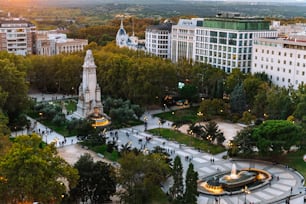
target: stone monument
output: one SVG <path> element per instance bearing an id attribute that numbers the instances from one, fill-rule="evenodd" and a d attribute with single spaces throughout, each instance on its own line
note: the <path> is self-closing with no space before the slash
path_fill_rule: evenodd
<path id="1" fill-rule="evenodd" d="M 79 118 L 86 118 L 90 116 L 92 114 L 103 114 L 103 107 L 101 101 L 101 90 L 98 83 L 97 82 L 96 71 L 96 67 L 93 56 L 91 50 L 87 50 L 84 62 L 83 67 L 82 81 L 79 87 L 79 93 L 77 106 L 77 110 L 73 115 Z"/>

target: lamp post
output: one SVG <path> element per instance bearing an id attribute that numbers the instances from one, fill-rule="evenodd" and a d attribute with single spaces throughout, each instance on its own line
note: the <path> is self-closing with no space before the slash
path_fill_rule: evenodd
<path id="1" fill-rule="evenodd" d="M 200 110 L 197 114 L 198 118 L 199 116 L 200 121 L 202 121 L 203 115 L 204 115 Z"/>
<path id="2" fill-rule="evenodd" d="M 245 195 L 245 199 L 244 204 L 247 204 L 246 199 L 247 194 L 250 194 L 251 192 L 246 185 L 242 190 L 243 193 L 244 191 Z"/>
<path id="3" fill-rule="evenodd" d="M 148 118 L 145 116 L 144 115 L 144 120 L 145 132 L 147 129 L 147 122 Z"/>

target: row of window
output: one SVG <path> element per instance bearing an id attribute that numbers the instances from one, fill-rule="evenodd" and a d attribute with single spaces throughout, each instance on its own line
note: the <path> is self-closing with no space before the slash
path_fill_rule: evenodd
<path id="1" fill-rule="evenodd" d="M 296 75 L 300 75 L 301 72 L 301 76 L 305 76 L 305 71 L 296 70 L 296 74 L 295 72 Z M 282 69 L 278 67 L 276 68 L 277 72 L 283 71 L 281 72 L 285 73 L 286 72 L 286 68 L 282 68 Z M 265 66 L 261 64 L 261 69 L 264 69 L 264 67 L 267 71 L 269 68 L 268 64 L 267 66 L 266 64 Z M 273 66 L 272 66 L 270 66 L 270 71 L 271 69 L 273 72 L 274 68 Z M 292 73 L 291 69 L 288 69 L 288 73 L 290 74 Z M 257 67 L 257 63 L 254 63 L 254 67 Z"/>
<path id="2" fill-rule="evenodd" d="M 287 57 L 288 55 L 291 59 L 294 55 L 294 54 L 290 52 L 290 53 L 285 52 L 277 51 L 277 55 L 280 56 Z M 266 54 L 270 54 L 270 52 L 272 56 L 273 54 L 274 56 L 275 52 L 274 50 L 268 50 L 270 49 L 264 50 L 266 49 L 261 49 L 261 53 Z M 301 58 L 306 59 L 306 54 L 297 54 L 297 58 L 299 59 Z M 257 53 L 259 52 L 258 48 L 256 48 L 255 51 Z"/>

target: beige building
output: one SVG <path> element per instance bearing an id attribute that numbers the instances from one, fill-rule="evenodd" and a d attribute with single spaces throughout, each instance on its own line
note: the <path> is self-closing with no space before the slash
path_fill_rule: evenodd
<path id="1" fill-rule="evenodd" d="M 22 19 L 4 19 L 0 20 L 0 50 L 2 51 L 4 50 L 9 52 L 10 53 L 14 53 L 19 55 L 23 55 L 32 54 L 34 49 L 34 40 L 36 29 L 35 25 L 34 25 L 29 22 Z"/>
<path id="2" fill-rule="evenodd" d="M 83 51 L 85 46 L 88 45 L 88 40 L 84 39 L 71 39 L 67 38 L 66 34 L 60 33 L 55 32 L 57 31 L 38 31 L 36 37 L 36 54 L 50 56 L 62 53 L 72 53 L 74 52 Z"/>
<path id="3" fill-rule="evenodd" d="M 306 84 L 306 36 L 302 37 L 303 36 L 296 36 L 296 38 L 282 39 L 281 38 L 275 39 L 268 39 L 260 38 L 255 40 L 253 45 L 252 66 L 252 73 L 263 72 L 267 74 L 272 82 L 276 85 L 287 88 L 291 86 L 296 90 L 300 84 Z"/>

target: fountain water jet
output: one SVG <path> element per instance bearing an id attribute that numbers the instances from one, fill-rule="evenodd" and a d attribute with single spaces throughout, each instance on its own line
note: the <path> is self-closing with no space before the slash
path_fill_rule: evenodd
<path id="1" fill-rule="evenodd" d="M 232 167 L 230 172 L 217 173 L 213 175 L 203 179 L 202 182 L 199 182 L 199 188 L 201 192 L 205 192 L 209 194 L 219 195 L 234 192 L 240 192 L 241 187 L 248 186 L 252 186 L 252 188 L 257 188 L 255 187 L 260 185 L 271 180 L 271 174 L 266 171 L 258 169 L 252 168 L 237 170 L 236 166 L 233 162 Z"/>
<path id="2" fill-rule="evenodd" d="M 231 179 L 236 179 L 240 178 L 238 177 L 235 163 L 233 163 L 232 166 L 232 168 L 230 176 Z"/>

